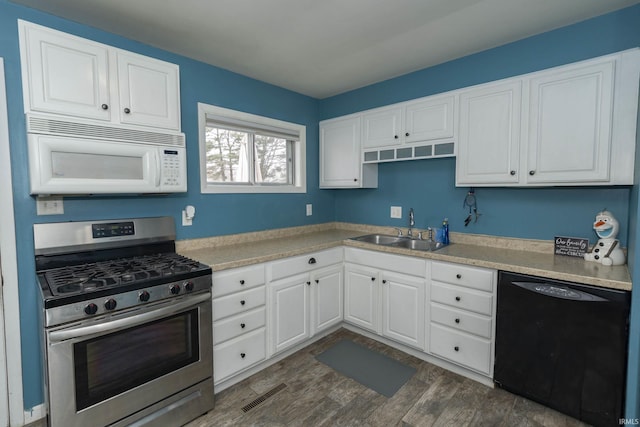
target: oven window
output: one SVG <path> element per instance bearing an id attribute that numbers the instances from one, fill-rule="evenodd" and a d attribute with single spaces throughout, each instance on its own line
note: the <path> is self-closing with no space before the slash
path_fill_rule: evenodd
<path id="1" fill-rule="evenodd" d="M 198 317 L 198 309 L 193 310 L 170 317 L 74 344 L 74 350 L 77 410 L 80 410 L 160 377 L 199 360 Z"/>

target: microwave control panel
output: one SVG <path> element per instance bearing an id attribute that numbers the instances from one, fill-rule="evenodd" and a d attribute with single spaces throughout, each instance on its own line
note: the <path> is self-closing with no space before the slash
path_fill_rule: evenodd
<path id="1" fill-rule="evenodd" d="M 186 190 L 186 165 L 185 152 L 184 148 L 163 148 L 161 151 L 161 166 L 162 170 L 161 177 L 161 186 L 163 191 L 175 191 Z"/>

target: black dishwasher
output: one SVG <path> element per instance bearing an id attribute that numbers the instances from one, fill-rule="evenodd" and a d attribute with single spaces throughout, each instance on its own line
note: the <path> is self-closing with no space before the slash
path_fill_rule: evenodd
<path id="1" fill-rule="evenodd" d="M 618 426 L 623 411 L 626 376 L 628 321 L 630 306 L 630 292 L 608 289 L 499 271 L 494 378 L 497 386 L 540 403 L 595 426 Z"/>

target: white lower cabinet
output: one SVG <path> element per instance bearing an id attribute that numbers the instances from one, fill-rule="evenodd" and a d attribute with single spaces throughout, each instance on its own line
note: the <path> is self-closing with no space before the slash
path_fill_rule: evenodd
<path id="1" fill-rule="evenodd" d="M 432 354 L 490 377 L 493 371 L 493 352 L 495 321 L 495 309 L 496 271 L 487 269 L 433 261 L 431 268 L 429 339 L 429 350 Z"/>
<path id="2" fill-rule="evenodd" d="M 426 260 L 357 249 L 346 248 L 345 256 L 345 321 L 410 346 L 424 350 L 424 319 L 426 303 Z"/>
<path id="3" fill-rule="evenodd" d="M 269 349 L 271 354 L 275 354 L 304 341 L 325 329 L 338 324 L 343 321 L 343 289 L 342 248 L 334 248 L 328 250 L 273 262 L 268 265 L 268 295 L 270 342 Z"/>
<path id="4" fill-rule="evenodd" d="M 212 292 L 213 296 L 213 335 L 214 383 L 218 384 L 264 360 L 266 356 L 266 306 L 264 263 L 251 266 L 218 272 L 214 272 Z"/>

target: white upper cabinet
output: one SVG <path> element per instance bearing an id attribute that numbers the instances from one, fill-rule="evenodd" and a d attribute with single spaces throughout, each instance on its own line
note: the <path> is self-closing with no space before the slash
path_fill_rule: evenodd
<path id="1" fill-rule="evenodd" d="M 453 138 L 454 134 L 454 109 L 455 99 L 454 95 L 428 97 L 364 112 L 362 117 L 363 123 L 363 131 L 362 146 L 364 150 L 385 147 L 392 147 L 410 143 L 442 139 Z"/>
<path id="2" fill-rule="evenodd" d="M 520 132 L 521 81 L 515 81 L 462 92 L 460 96 L 460 125 L 456 171 L 457 171 L 457 184 L 498 183 L 518 183 Z"/>
<path id="3" fill-rule="evenodd" d="M 551 186 L 574 185 L 632 185 L 633 181 L 640 69 L 640 48 L 617 53 L 465 90 L 460 95 L 459 143 L 456 164 L 456 186 Z"/>
<path id="4" fill-rule="evenodd" d="M 100 121 L 113 124 L 123 124 L 180 131 L 180 120 L 179 69 L 177 65 L 132 53 L 21 20 L 19 20 L 20 44 L 25 112 L 41 112 Z"/>
<path id="5" fill-rule="evenodd" d="M 530 80 L 530 99 L 527 167 L 525 177 L 527 183 L 541 183 L 609 181 L 614 78 L 615 58 L 605 62 L 572 69 L 544 73 Z"/>
<path id="6" fill-rule="evenodd" d="M 377 165 L 363 165 L 361 159 L 361 146 L 360 135 L 361 119 L 359 114 L 320 122 L 320 174 L 319 178 L 320 188 L 366 188 L 377 187 Z"/>

